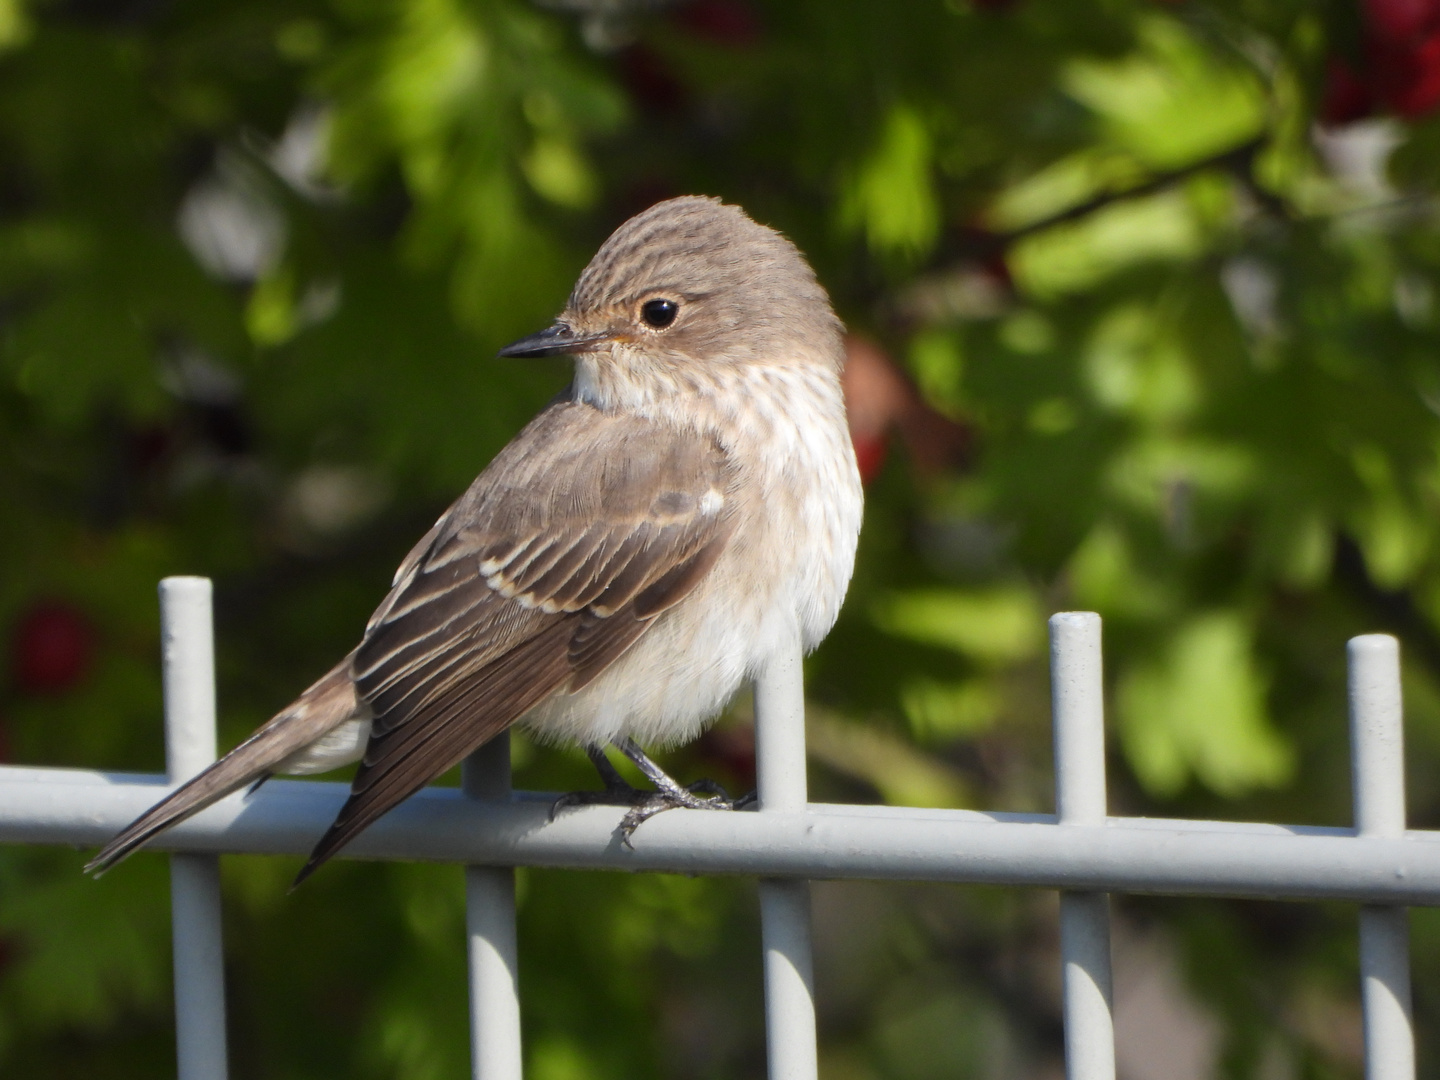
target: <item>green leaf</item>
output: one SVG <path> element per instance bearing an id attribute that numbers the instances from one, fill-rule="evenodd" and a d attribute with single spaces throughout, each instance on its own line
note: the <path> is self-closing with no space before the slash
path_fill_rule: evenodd
<path id="1" fill-rule="evenodd" d="M 938 742 L 979 734 L 989 729 L 998 718 L 1003 707 L 1003 695 L 999 688 L 984 679 L 974 679 L 956 683 L 942 683 L 925 677 L 905 683 L 900 690 L 902 707 L 915 738 L 929 742 Z"/>
<path id="2" fill-rule="evenodd" d="M 973 591 L 930 589 L 893 593 L 879 600 L 873 609 L 875 621 L 884 631 L 926 644 L 947 648 L 977 660 L 992 662 L 1015 661 L 1034 655 L 1042 640 L 1043 619 L 1034 593 L 1021 586 L 1001 586 Z"/>
<path id="3" fill-rule="evenodd" d="M 1150 15 L 1141 20 L 1139 52 L 1116 62 L 1077 60 L 1068 67 L 1062 80 L 1069 93 L 1099 114 L 1109 139 L 1154 167 L 1168 168 L 1187 164 L 1236 146 L 1262 131 L 1266 115 L 1264 90 L 1257 76 L 1234 59 L 1207 48 L 1179 23 L 1160 15 Z"/>
<path id="4" fill-rule="evenodd" d="M 931 250 L 939 233 L 940 211 L 932 177 L 932 139 L 919 113 L 909 105 L 897 104 L 889 110 L 877 145 L 842 189 L 839 220 L 846 229 L 863 232 L 873 251 L 914 259 Z"/>
<path id="5" fill-rule="evenodd" d="M 873 725 L 833 719 L 814 707 L 807 709 L 807 745 L 809 754 L 835 771 L 859 779 L 874 788 L 889 805 L 962 808 L 973 806 L 973 795 L 963 776 L 940 759 L 918 751 L 905 741 Z"/>
<path id="6" fill-rule="evenodd" d="M 1354 468 L 1369 496 L 1367 503 L 1354 514 L 1355 529 L 1370 575 L 1381 587 L 1394 589 L 1409 581 L 1423 564 L 1429 550 L 1432 533 L 1427 516 L 1414 512 L 1401 493 L 1389 460 L 1379 447 L 1366 444 L 1353 450 Z"/>
<path id="7" fill-rule="evenodd" d="M 1138 663 L 1122 672 L 1117 691 L 1120 736 L 1127 760 L 1146 789 L 1159 796 L 1175 795 L 1192 775 L 1205 786 L 1223 796 L 1235 797 L 1259 787 L 1274 787 L 1289 783 L 1294 771 L 1294 753 L 1288 741 L 1271 726 L 1266 705 L 1266 684 L 1252 656 L 1252 633 L 1248 621 L 1236 611 L 1216 611 L 1194 617 L 1176 630 L 1154 659 Z"/>
<path id="8" fill-rule="evenodd" d="M 556 136 L 546 136 L 537 140 L 521 164 L 527 178 L 538 193 L 559 205 L 573 209 L 582 209 L 592 205 L 599 193 L 595 175 L 573 142 Z"/>
<path id="9" fill-rule="evenodd" d="M 1172 262 L 1194 258 L 1205 246 L 1205 230 L 1185 192 L 1175 190 L 1119 202 L 1071 224 L 1057 225 L 1021 239 L 1011 250 L 1007 259 L 1016 281 L 1026 291 L 1038 297 L 1053 297 L 1090 288 L 1136 264 L 1155 261 Z"/>
<path id="10" fill-rule="evenodd" d="M 32 26 L 25 10 L 25 0 L 0 0 L 0 52 L 21 46 L 31 37 Z"/>
<path id="11" fill-rule="evenodd" d="M 1099 523 L 1088 535 L 1072 557 L 1068 569 L 1071 593 L 1077 605 L 1103 614 L 1150 620 L 1173 614 L 1180 606 L 1180 596 L 1172 586 L 1157 579 L 1140 565 L 1125 533 L 1113 521 Z"/>

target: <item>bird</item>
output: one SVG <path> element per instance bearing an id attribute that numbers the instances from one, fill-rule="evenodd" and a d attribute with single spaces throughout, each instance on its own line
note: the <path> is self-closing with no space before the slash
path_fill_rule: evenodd
<path id="1" fill-rule="evenodd" d="M 582 746 L 600 771 L 606 789 L 567 800 L 629 802 L 625 837 L 649 815 L 676 806 L 735 808 L 710 785 L 680 786 L 644 753 L 697 738 L 739 688 L 798 637 L 807 653 L 819 645 L 837 619 L 852 574 L 863 512 L 862 489 L 842 395 L 843 327 L 811 266 L 791 240 L 730 204 L 701 195 L 658 202 L 620 225 L 585 267 L 554 324 L 499 350 L 503 358 L 573 357 L 573 380 L 496 457 L 405 557 L 355 649 L 245 741 L 138 817 L 97 852 L 85 870 L 101 874 L 153 837 L 235 791 L 278 774 L 314 774 L 359 761 L 347 799 L 295 880 L 296 886 L 386 812 L 516 723 L 542 743 Z M 627 786 L 605 752 L 609 746 L 635 761 L 657 790 L 642 794 Z"/>

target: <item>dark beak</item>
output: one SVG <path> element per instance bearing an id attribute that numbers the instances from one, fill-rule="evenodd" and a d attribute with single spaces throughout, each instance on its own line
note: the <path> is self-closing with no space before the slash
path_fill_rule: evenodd
<path id="1" fill-rule="evenodd" d="M 564 323 L 557 324 L 509 344 L 498 352 L 500 357 L 537 358 L 587 351 L 597 345 L 609 340 L 612 335 L 605 333 L 586 335 L 577 334 L 570 326 Z"/>

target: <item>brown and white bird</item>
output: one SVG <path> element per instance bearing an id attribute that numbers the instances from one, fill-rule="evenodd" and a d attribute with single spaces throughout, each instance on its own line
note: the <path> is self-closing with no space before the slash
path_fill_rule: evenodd
<path id="1" fill-rule="evenodd" d="M 575 356 L 574 381 L 505 448 L 406 557 L 356 649 L 249 739 L 138 818 L 100 851 L 86 869 L 102 872 L 160 832 L 248 784 L 277 773 L 316 774 L 361 759 L 348 799 L 297 879 L 297 884 L 376 819 L 516 722 L 544 741 L 584 746 L 613 790 L 620 782 L 603 749 L 612 744 L 638 762 L 660 789 L 630 823 L 671 805 L 729 805 L 693 794 L 667 778 L 636 745 L 670 746 L 695 738 L 741 685 L 797 635 L 808 652 L 834 624 L 851 576 L 862 512 L 862 491 L 841 394 L 842 328 L 813 272 L 793 243 L 734 207 L 700 196 L 662 202 L 621 225 L 586 266 L 556 324 L 502 350 L 509 357 Z"/>

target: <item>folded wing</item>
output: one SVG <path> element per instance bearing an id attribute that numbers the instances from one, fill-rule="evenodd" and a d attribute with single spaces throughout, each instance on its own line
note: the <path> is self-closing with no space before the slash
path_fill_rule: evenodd
<path id="1" fill-rule="evenodd" d="M 581 402 L 562 400 L 544 411 L 502 452 L 403 564 L 392 591 L 378 609 L 353 660 L 354 685 L 375 715 L 370 741 L 345 805 L 301 872 L 298 883 L 387 810 L 448 769 L 547 697 L 586 686 L 638 641 L 660 613 L 684 599 L 704 577 L 729 541 L 734 467 L 721 447 L 707 435 L 664 427 L 641 418 L 609 415 Z"/>

